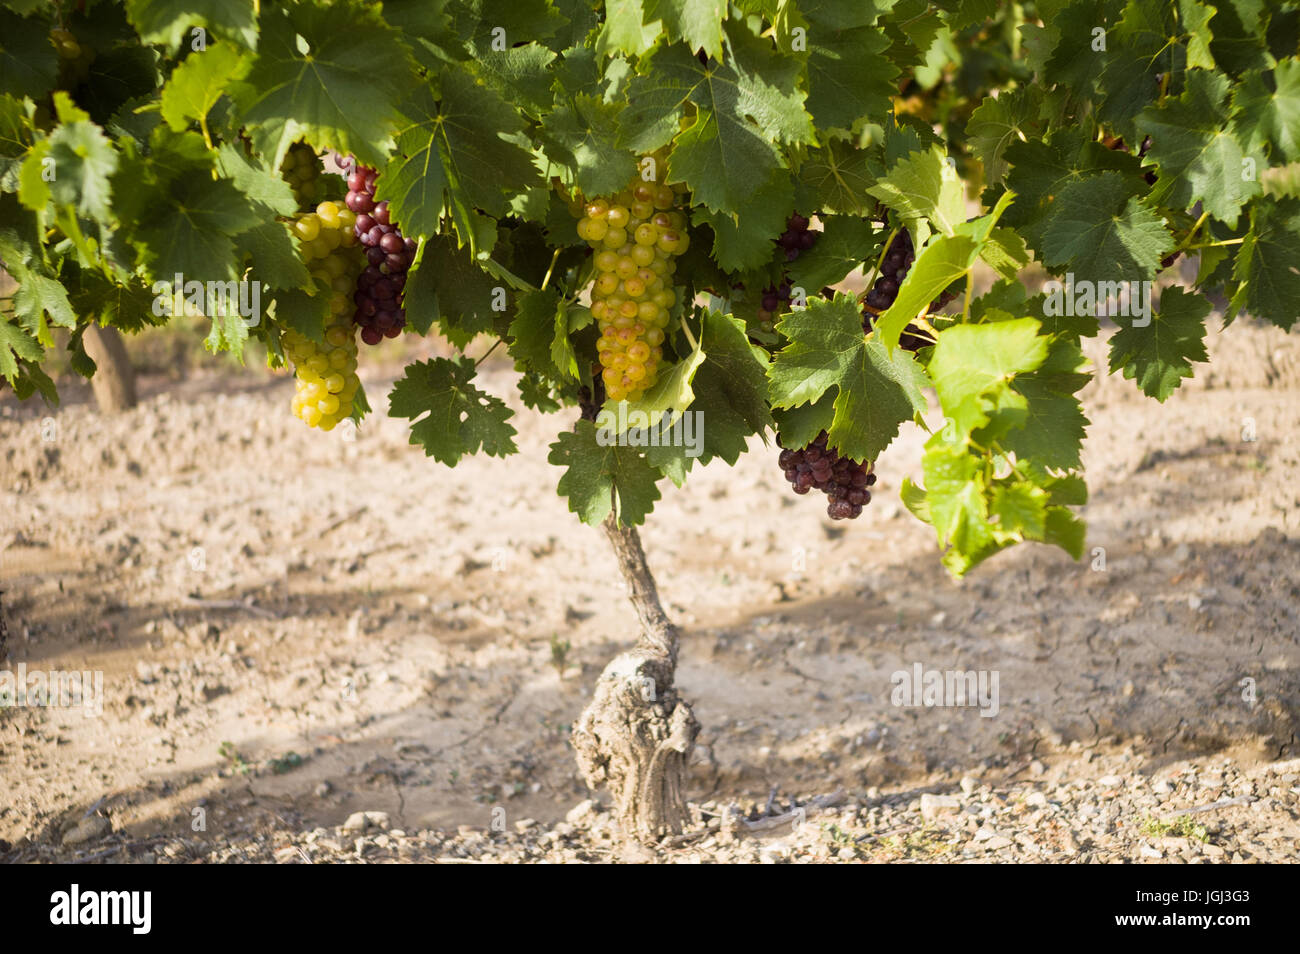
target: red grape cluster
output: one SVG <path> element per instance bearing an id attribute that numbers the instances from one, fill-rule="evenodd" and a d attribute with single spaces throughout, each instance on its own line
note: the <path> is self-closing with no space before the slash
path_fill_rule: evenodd
<path id="1" fill-rule="evenodd" d="M 815 243 L 819 233 L 809 229 L 809 219 L 795 212 L 788 219 L 786 229 L 776 241 L 783 251 L 786 263 L 793 262 L 802 252 L 811 248 Z M 757 318 L 766 329 L 773 320 L 775 315 L 784 310 L 791 297 L 791 285 L 787 275 L 779 286 L 770 286 L 763 291 Z"/>
<path id="2" fill-rule="evenodd" d="M 898 232 L 884 256 L 878 277 L 863 299 L 864 332 L 874 326 L 875 319 L 893 304 L 900 288 L 915 260 L 915 253 L 909 232 L 905 229 Z M 931 343 L 929 339 L 905 330 L 900 337 L 900 346 L 913 353 Z M 930 304 L 930 311 L 937 311 L 953 300 L 954 294 L 946 292 Z"/>
<path id="3" fill-rule="evenodd" d="M 814 489 L 823 491 L 828 497 L 827 513 L 832 520 L 857 518 L 871 498 L 869 487 L 876 482 L 872 461 L 859 463 L 847 457 L 843 457 L 834 449 L 827 446 L 827 433 L 823 430 L 811 444 L 801 449 L 783 449 L 777 461 L 795 493 L 802 495 Z M 778 435 L 778 446 L 782 446 Z"/>
<path id="4" fill-rule="evenodd" d="M 359 164 L 350 156 L 346 163 L 348 193 L 346 199 L 347 208 L 356 214 L 355 233 L 366 254 L 367 265 L 358 278 L 354 299 L 356 307 L 354 322 L 361 327 L 361 338 L 367 345 L 376 345 L 384 338 L 395 338 L 405 325 L 405 313 L 401 303 L 407 272 L 414 258 L 416 247 L 415 239 L 403 237 L 397 225 L 391 221 L 387 201 L 375 202 L 376 170 Z"/>

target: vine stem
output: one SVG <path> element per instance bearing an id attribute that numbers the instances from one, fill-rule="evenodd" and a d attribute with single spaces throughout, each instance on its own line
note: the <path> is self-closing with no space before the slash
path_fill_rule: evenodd
<path id="1" fill-rule="evenodd" d="M 868 277 L 866 283 L 868 291 L 872 285 L 883 264 L 883 261 L 898 234 L 900 227 L 895 227 L 890 233 L 874 266 L 871 273 Z"/>
<path id="2" fill-rule="evenodd" d="M 553 256 L 547 271 L 541 284 L 539 290 L 545 290 L 547 287 L 552 276 L 553 271 L 560 255 L 561 249 L 558 248 L 554 251 Z"/>
<path id="3" fill-rule="evenodd" d="M 1209 214 L 1208 211 L 1203 211 L 1201 215 L 1192 227 L 1187 236 L 1175 251 L 1175 253 L 1188 250 L 1193 247 L 1190 243 L 1195 238 L 1196 234 L 1207 219 Z"/>
<path id="4" fill-rule="evenodd" d="M 501 344 L 503 339 L 498 338 L 480 358 L 476 360 L 474 367 L 476 368 Z"/>

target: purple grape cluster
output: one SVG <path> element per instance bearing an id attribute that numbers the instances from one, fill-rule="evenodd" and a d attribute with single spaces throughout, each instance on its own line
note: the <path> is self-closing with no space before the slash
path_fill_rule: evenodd
<path id="1" fill-rule="evenodd" d="M 387 201 L 375 202 L 377 170 L 360 165 L 350 156 L 346 164 L 348 192 L 346 199 L 347 208 L 356 214 L 355 234 L 365 250 L 367 265 L 358 277 L 354 300 L 356 307 L 354 322 L 361 327 L 361 338 L 367 345 L 376 345 L 384 338 L 395 338 L 405 326 L 405 313 L 401 303 L 407 273 L 416 252 L 416 240 L 403 237 L 397 225 L 391 221 Z"/>
<path id="2" fill-rule="evenodd" d="M 863 299 L 864 332 L 874 326 L 875 319 L 893 304 L 900 288 L 915 260 L 915 253 L 910 235 L 905 228 L 898 232 L 883 258 L 878 277 Z M 915 352 L 930 343 L 929 339 L 905 329 L 900 338 L 900 346 L 906 350 Z M 930 311 L 937 311 L 953 300 L 955 296 L 945 291 L 941 296 L 930 304 Z"/>
<path id="3" fill-rule="evenodd" d="M 820 490 L 828 496 L 827 514 L 833 520 L 857 518 L 871 498 L 870 488 L 876 481 L 872 462 L 859 463 L 827 446 L 827 434 L 824 430 L 808 447 L 800 449 L 781 449 L 778 462 L 795 493 L 803 495 L 814 489 Z M 783 446 L 778 434 L 778 446 Z"/>
<path id="4" fill-rule="evenodd" d="M 787 221 L 787 228 L 776 241 L 783 251 L 785 262 L 789 263 L 797 259 L 802 252 L 812 248 L 816 241 L 819 233 L 809 229 L 809 218 L 794 212 Z M 757 316 L 764 328 L 768 328 L 774 319 L 775 315 L 785 310 L 791 296 L 791 283 L 787 275 L 779 286 L 770 286 L 763 291 Z"/>

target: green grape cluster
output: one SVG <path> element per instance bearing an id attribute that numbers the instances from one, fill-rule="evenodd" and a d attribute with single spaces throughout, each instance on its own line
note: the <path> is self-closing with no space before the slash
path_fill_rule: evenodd
<path id="1" fill-rule="evenodd" d="M 57 52 L 59 61 L 59 74 L 58 83 L 60 89 L 71 90 L 88 79 L 91 65 L 96 57 L 95 52 L 90 46 L 80 43 L 70 31 L 57 27 L 50 30 L 50 39 Z"/>
<path id="2" fill-rule="evenodd" d="M 357 277 L 364 263 L 354 231 L 355 214 L 333 202 L 319 203 L 314 211 L 295 218 L 292 229 L 299 242 L 299 252 L 320 289 L 328 289 L 330 315 L 326 323 L 323 346 L 294 330 L 287 331 L 282 339 L 286 355 L 294 365 L 297 389 L 292 404 L 293 414 L 309 426 L 328 431 L 353 413 L 353 402 L 358 390 L 356 329 L 352 322 L 353 292 Z"/>
<path id="3" fill-rule="evenodd" d="M 302 142 L 297 142 L 290 147 L 280 167 L 281 176 L 289 184 L 300 207 L 309 207 L 321 195 L 321 166 L 320 161 L 312 147 Z"/>
<path id="4" fill-rule="evenodd" d="M 607 397 L 611 401 L 637 400 L 656 383 L 665 333 L 676 298 L 672 282 L 676 258 L 687 250 L 686 216 L 676 209 L 680 192 L 660 181 L 637 181 L 613 197 L 595 199 L 582 206 L 577 233 L 594 249 L 597 274 L 591 292 L 591 311 L 602 334 L 596 343 Z"/>

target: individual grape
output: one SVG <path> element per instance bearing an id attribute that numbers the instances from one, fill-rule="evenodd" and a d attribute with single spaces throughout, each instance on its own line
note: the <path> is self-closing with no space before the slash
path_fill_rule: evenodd
<path id="1" fill-rule="evenodd" d="M 677 203 L 679 193 L 663 183 L 637 180 L 616 194 L 570 205 L 579 217 L 577 232 L 595 251 L 596 276 L 591 289 L 591 312 L 601 332 L 596 350 L 608 400 L 637 400 L 657 382 L 664 332 L 677 299 L 670 285 L 676 258 L 689 246 L 685 216 L 671 211 Z M 666 169 L 662 156 L 658 156 L 657 169 Z"/>
<path id="2" fill-rule="evenodd" d="M 777 443 L 782 449 L 778 456 L 778 465 L 796 494 L 804 495 L 815 489 L 824 492 L 828 499 L 827 512 L 829 517 L 836 520 L 857 518 L 871 498 L 870 488 L 876 481 L 872 462 L 859 463 L 847 457 L 842 457 L 835 449 L 828 446 L 828 435 L 824 430 L 807 447 L 800 449 L 785 449 L 778 434 Z"/>
<path id="3" fill-rule="evenodd" d="M 57 88 L 70 91 L 87 81 L 90 75 L 90 68 L 96 57 L 95 51 L 87 44 L 77 39 L 72 32 L 62 28 L 55 27 L 50 30 L 49 38 L 58 55 L 58 69 Z"/>
<path id="4" fill-rule="evenodd" d="M 345 205 L 355 215 L 354 234 L 365 251 L 367 266 L 357 281 L 352 319 L 362 329 L 361 338 L 367 345 L 376 345 L 384 339 L 397 337 L 405 326 L 405 311 L 402 304 L 406 275 L 414 259 L 416 244 L 413 239 L 403 237 L 399 227 L 392 219 L 388 201 L 375 201 L 375 187 L 378 176 L 377 170 L 359 165 L 352 156 L 345 160 L 348 190 Z"/>

